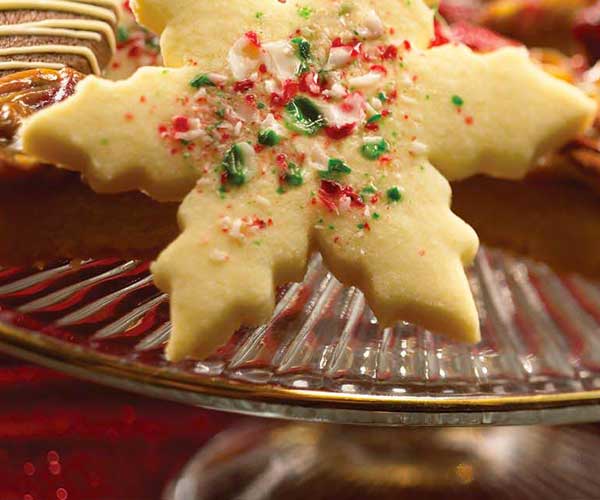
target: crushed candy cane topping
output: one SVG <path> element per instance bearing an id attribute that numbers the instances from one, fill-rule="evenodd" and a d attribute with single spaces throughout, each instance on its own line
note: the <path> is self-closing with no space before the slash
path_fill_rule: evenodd
<path id="1" fill-rule="evenodd" d="M 411 117 L 398 111 L 404 103 L 414 104 L 410 89 L 418 83 L 418 75 L 411 74 L 404 64 L 403 54 L 415 50 L 409 42 L 389 33 L 380 17 L 371 9 L 356 26 L 344 12 L 339 15 L 339 31 L 299 28 L 282 40 L 262 40 L 257 32 L 247 32 L 232 45 L 227 56 L 227 69 L 221 73 L 198 73 L 189 82 L 188 93 L 178 98 L 184 110 L 159 126 L 158 135 L 172 155 L 180 155 L 194 168 L 206 174 L 197 184 L 196 193 L 201 197 L 213 186 L 226 204 L 228 193 L 265 176 L 274 175 L 278 181 L 278 194 L 283 196 L 313 180 L 319 188 L 311 192 L 310 205 L 321 209 L 325 217 L 351 214 L 361 220 L 357 227 L 358 238 L 405 198 L 403 190 L 397 186 L 398 175 L 386 171 L 386 166 L 400 157 L 412 158 L 427 155 L 428 146 L 411 137 L 400 142 L 391 121 L 409 121 Z M 216 223 L 221 231 L 241 244 L 254 238 L 272 225 L 250 213 L 245 217 L 232 219 L 225 215 Z M 352 166 L 331 151 L 344 141 L 354 141 L 360 161 L 377 163 L 380 170 L 357 182 Z M 265 196 L 257 196 L 252 203 L 259 211 L 268 211 L 272 203 Z M 449 108 L 456 108 L 457 97 L 449 96 Z"/>

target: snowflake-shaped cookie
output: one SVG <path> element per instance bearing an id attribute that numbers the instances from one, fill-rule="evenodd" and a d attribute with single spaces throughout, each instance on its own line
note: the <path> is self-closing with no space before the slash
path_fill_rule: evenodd
<path id="1" fill-rule="evenodd" d="M 478 317 L 463 269 L 475 256 L 478 237 L 450 211 L 450 180 L 481 173 L 513 178 L 523 177 L 535 156 L 560 145 L 587 126 L 595 113 L 594 103 L 576 89 L 549 76 L 531 63 L 524 49 L 508 48 L 482 56 L 461 45 L 435 46 L 432 11 L 419 0 L 322 1 L 234 0 L 209 2 L 189 0 L 139 0 L 134 7 L 142 23 L 162 34 L 163 56 L 169 68 L 144 68 L 126 82 L 113 83 L 94 78 L 85 81 L 71 100 L 34 116 L 22 132 L 25 149 L 41 158 L 81 172 L 98 192 L 140 189 L 160 200 L 185 199 L 180 210 L 182 233 L 152 267 L 157 286 L 170 293 L 173 333 L 166 354 L 174 361 L 191 354 L 202 358 L 224 343 L 241 324 L 254 325 L 267 321 L 273 312 L 276 285 L 303 279 L 311 252 L 320 251 L 329 269 L 343 282 L 360 287 L 383 327 L 402 318 L 471 343 L 479 339 Z"/>

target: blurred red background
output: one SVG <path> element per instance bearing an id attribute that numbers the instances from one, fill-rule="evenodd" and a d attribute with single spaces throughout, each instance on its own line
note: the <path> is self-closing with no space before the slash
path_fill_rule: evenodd
<path id="1" fill-rule="evenodd" d="M 158 499 L 170 479 L 208 439 L 231 424 L 237 418 L 230 415 L 132 395 L 77 380 L 56 372 L 5 357 L 0 357 L 0 500 L 76 500 L 117 500 Z"/>

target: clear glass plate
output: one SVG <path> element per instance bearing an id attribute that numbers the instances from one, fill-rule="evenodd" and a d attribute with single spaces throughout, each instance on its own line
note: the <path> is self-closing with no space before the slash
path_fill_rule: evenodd
<path id="1" fill-rule="evenodd" d="M 154 287 L 145 262 L 92 259 L 79 264 L 55 263 L 42 270 L 18 268 L 0 270 L 0 348 L 9 353 L 95 381 L 146 394 L 221 410 L 303 420 L 376 425 L 459 425 L 555 423 L 600 420 L 600 286 L 577 276 L 559 276 L 544 266 L 515 258 L 498 251 L 482 249 L 469 276 L 481 315 L 483 340 L 478 346 L 458 345 L 407 323 L 381 332 L 361 293 L 343 286 L 328 274 L 317 256 L 313 259 L 305 282 L 280 289 L 278 307 L 270 323 L 259 328 L 240 330 L 227 345 L 207 361 L 169 364 L 161 354 L 169 333 L 168 298 Z"/>

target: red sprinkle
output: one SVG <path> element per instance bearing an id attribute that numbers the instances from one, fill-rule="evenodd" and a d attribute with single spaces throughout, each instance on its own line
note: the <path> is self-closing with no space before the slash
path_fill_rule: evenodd
<path id="1" fill-rule="evenodd" d="M 385 75 L 387 75 L 387 70 L 384 66 L 380 65 L 372 65 L 370 68 L 371 71 L 374 71 L 379 72 Z"/>
<path id="2" fill-rule="evenodd" d="M 434 39 L 430 42 L 430 47 L 441 46 L 449 43 L 450 39 L 445 35 L 444 31 L 445 29 L 443 25 L 436 19 L 434 22 Z"/>
<path id="3" fill-rule="evenodd" d="M 302 76 L 300 80 L 299 87 L 300 91 L 308 93 L 317 96 L 321 94 L 322 90 L 319 80 L 319 75 L 314 72 L 308 72 Z"/>
<path id="4" fill-rule="evenodd" d="M 173 116 L 172 121 L 173 127 L 176 132 L 186 132 L 190 130 L 189 120 L 188 118 L 184 116 L 179 115 L 174 117 Z"/>
<path id="5" fill-rule="evenodd" d="M 328 137 L 334 140 L 340 140 L 348 137 L 352 134 L 356 127 L 356 123 L 350 123 L 340 126 L 329 126 L 325 128 L 325 132 Z"/>
<path id="6" fill-rule="evenodd" d="M 240 93 L 246 92 L 254 87 L 254 82 L 249 79 L 245 79 L 247 80 L 242 80 L 235 83 L 233 87 L 233 90 L 237 92 L 242 92 Z"/>
<path id="7" fill-rule="evenodd" d="M 251 226 L 255 227 L 261 230 L 262 230 L 266 229 L 267 225 L 267 222 L 255 216 L 252 222 Z"/>
<path id="8" fill-rule="evenodd" d="M 288 166 L 287 157 L 285 154 L 282 153 L 277 155 L 276 160 L 277 163 L 280 168 L 285 169 L 287 170 Z"/>
<path id="9" fill-rule="evenodd" d="M 332 212 L 336 212 L 340 199 L 345 196 L 349 197 L 351 200 L 351 206 L 354 207 L 364 208 L 365 205 L 361 197 L 354 190 L 351 186 L 343 185 L 335 181 L 329 180 L 321 180 L 320 187 L 318 195 L 320 200 L 327 209 Z"/>
<path id="10" fill-rule="evenodd" d="M 385 60 L 393 60 L 397 59 L 398 55 L 398 51 L 397 47 L 393 45 L 388 45 L 390 46 L 385 47 L 382 54 L 382 58 Z"/>
<path id="11" fill-rule="evenodd" d="M 254 31 L 250 31 L 245 33 L 245 36 L 250 42 L 253 45 L 257 48 L 261 48 L 261 43 L 258 37 L 257 33 L 253 32 Z"/>
<path id="12" fill-rule="evenodd" d="M 283 93 L 281 94 L 273 93 L 271 96 L 271 105 L 280 107 L 284 106 L 290 102 L 298 93 L 300 89 L 300 84 L 292 80 L 286 80 L 283 87 Z"/>

